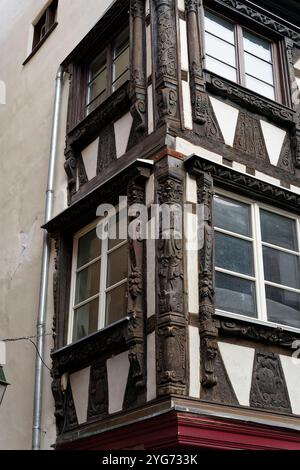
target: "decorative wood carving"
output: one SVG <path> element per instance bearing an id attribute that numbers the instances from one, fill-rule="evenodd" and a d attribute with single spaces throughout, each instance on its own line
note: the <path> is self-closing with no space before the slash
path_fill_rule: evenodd
<path id="1" fill-rule="evenodd" d="M 217 344 L 218 328 L 218 323 L 214 319 L 214 295 L 215 295 L 213 270 L 214 268 L 214 252 L 213 248 L 214 242 L 212 213 L 213 195 L 213 181 L 209 174 L 204 174 L 197 176 L 197 198 L 199 206 L 203 208 L 203 220 L 199 221 L 200 227 L 203 226 L 203 243 L 201 248 L 200 246 L 199 263 L 199 323 L 201 363 L 201 382 L 203 387 L 209 388 L 215 386 L 217 382 L 217 378 L 215 374 L 215 362 L 218 348 Z"/>
<path id="2" fill-rule="evenodd" d="M 157 377 L 158 395 L 164 395 L 173 393 L 180 394 L 187 394 L 187 337 L 184 304 L 184 285 L 183 252 L 182 239 L 176 235 L 175 215 L 171 208 L 178 207 L 182 210 L 183 198 L 183 180 L 180 173 L 176 174 L 172 167 L 172 162 L 166 158 L 166 167 L 157 168 L 157 181 L 156 196 L 159 204 L 170 208 L 171 217 L 167 237 L 163 238 L 162 226 L 159 227 L 160 238 L 157 242 L 157 291 L 158 295 L 157 310 Z"/>
<path id="3" fill-rule="evenodd" d="M 292 109 L 288 108 L 273 101 L 268 100 L 256 95 L 256 93 L 246 89 L 238 84 L 233 84 L 225 79 L 206 71 L 205 73 L 207 88 L 213 92 L 225 98 L 229 98 L 233 101 L 246 108 L 259 114 L 261 114 L 278 123 L 285 126 L 291 127 L 294 125 L 295 113 Z"/>
<path id="4" fill-rule="evenodd" d="M 185 164 L 189 172 L 196 176 L 202 173 L 202 172 L 210 174 L 216 182 L 236 192 L 244 193 L 268 202 L 274 205 L 274 203 L 288 210 L 295 210 L 299 211 L 300 203 L 300 196 L 292 192 L 259 180 L 248 175 L 237 172 L 230 168 L 225 167 L 201 158 L 196 155 L 194 155 L 187 159 Z"/>
<path id="5" fill-rule="evenodd" d="M 300 169 L 300 110 L 299 93 L 297 90 L 297 85 L 295 72 L 294 65 L 296 61 L 294 44 L 292 40 L 286 39 L 285 41 L 286 51 L 288 62 L 288 69 L 290 81 L 292 92 L 291 97 L 293 106 L 296 111 L 295 118 L 295 123 L 294 128 L 292 134 L 292 147 L 293 149 L 295 166 Z"/>
<path id="6" fill-rule="evenodd" d="M 99 173 L 109 166 L 116 158 L 116 149 L 115 138 L 114 125 L 111 123 L 104 127 L 101 131 L 99 135 L 98 155 L 97 164 L 97 174 Z"/>
<path id="7" fill-rule="evenodd" d="M 300 34 L 293 30 L 280 23 L 272 18 L 254 9 L 242 2 L 238 0 L 214 0 L 214 3 L 226 5 L 232 8 L 237 12 L 273 30 L 283 36 L 285 36 L 291 39 L 300 46 Z"/>
<path id="8" fill-rule="evenodd" d="M 282 169 L 285 170 L 290 173 L 294 172 L 293 163 L 293 157 L 290 139 L 288 135 L 286 135 L 282 148 L 278 162 L 277 166 Z"/>
<path id="9" fill-rule="evenodd" d="M 234 148 L 245 153 L 250 156 L 256 158 L 264 160 L 269 161 L 267 152 L 261 127 L 259 120 L 254 118 L 248 114 L 240 111 L 239 115 L 234 142 Z"/>
<path id="10" fill-rule="evenodd" d="M 62 433 L 64 424 L 65 417 L 64 400 L 64 396 L 61 390 L 61 375 L 57 370 L 53 369 L 51 373 L 52 377 L 52 382 L 51 387 L 54 400 L 55 404 L 55 410 L 54 415 L 56 419 L 56 423 L 57 433 L 59 435 Z"/>
<path id="11" fill-rule="evenodd" d="M 108 413 L 108 385 L 106 363 L 106 359 L 100 359 L 92 364 L 90 374 L 89 391 L 89 395 L 88 412 L 87 414 L 88 420 L 98 417 L 105 417 Z"/>
<path id="12" fill-rule="evenodd" d="M 271 353 L 267 354 L 256 352 L 255 358 L 250 396 L 250 406 L 253 407 L 287 412 L 292 413 L 287 389 L 279 357 L 278 355 Z"/>
<path id="13" fill-rule="evenodd" d="M 78 161 L 76 157 L 70 148 L 67 148 L 69 149 L 65 152 L 66 158 L 66 160 L 64 166 L 67 175 L 68 181 L 68 204 L 70 204 L 72 199 L 72 196 L 76 193 L 77 187 L 77 171 Z"/>
<path id="14" fill-rule="evenodd" d="M 178 69 L 176 21 L 175 10 L 175 0 L 154 0 L 156 15 L 155 27 L 156 33 L 156 49 L 155 53 L 156 59 L 156 86 L 158 114 L 158 126 L 170 120 L 179 120 L 178 76 Z"/>
<path id="15" fill-rule="evenodd" d="M 77 161 L 78 168 L 78 173 L 79 187 L 80 187 L 88 182 L 88 179 L 85 167 L 81 153 L 80 154 L 78 157 L 78 163 Z"/>
<path id="16" fill-rule="evenodd" d="M 133 123 L 135 132 L 142 136 L 147 129 L 147 96 L 145 55 L 144 53 L 146 41 L 145 36 L 145 0 L 130 0 L 130 7 L 132 22 L 132 37 L 131 68 L 131 89 L 130 93 L 131 101 L 131 112 L 134 121 Z"/>
<path id="17" fill-rule="evenodd" d="M 300 334 L 292 333 L 279 328 L 264 326 L 257 324 L 249 324 L 245 318 L 245 321 L 229 320 L 225 320 L 220 317 L 220 334 L 225 335 L 229 335 L 235 337 L 239 337 L 267 344 L 276 345 L 284 348 L 291 349 L 294 342 L 300 339 Z"/>

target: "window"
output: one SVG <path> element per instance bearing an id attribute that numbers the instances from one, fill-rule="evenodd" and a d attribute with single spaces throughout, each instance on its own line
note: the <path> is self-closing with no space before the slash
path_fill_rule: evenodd
<path id="1" fill-rule="evenodd" d="M 34 32 L 32 49 L 39 45 L 39 44 L 51 30 L 55 24 L 58 4 L 58 0 L 54 0 L 47 8 L 41 17 L 38 21 L 34 26 Z"/>
<path id="2" fill-rule="evenodd" d="M 300 271 L 299 258 L 300 254 L 299 237 L 299 222 L 297 218 L 287 214 L 245 199 L 238 199 L 219 193 L 214 200 L 215 228 L 215 257 L 216 301 L 217 310 L 231 314 L 237 314 L 275 323 L 300 328 Z"/>
<path id="3" fill-rule="evenodd" d="M 111 237 L 113 233 L 119 234 L 119 215 L 111 217 L 108 222 L 110 237 L 103 240 L 98 239 L 96 222 L 75 235 L 74 240 L 72 286 L 69 326 L 69 342 L 74 342 L 121 319 L 126 315 L 127 303 L 127 275 L 128 271 L 127 260 L 127 240 Z"/>
<path id="4" fill-rule="evenodd" d="M 254 34 L 246 29 L 206 10 L 205 18 L 206 68 L 219 75 L 244 86 L 270 99 L 281 101 L 280 92 L 276 75 L 276 44 L 258 35 Z"/>
<path id="5" fill-rule="evenodd" d="M 129 29 L 127 28 L 121 32 L 114 41 L 107 46 L 89 65 L 88 80 L 88 87 L 86 109 L 87 115 L 91 112 L 105 100 L 111 93 L 115 91 L 124 83 L 129 79 Z"/>

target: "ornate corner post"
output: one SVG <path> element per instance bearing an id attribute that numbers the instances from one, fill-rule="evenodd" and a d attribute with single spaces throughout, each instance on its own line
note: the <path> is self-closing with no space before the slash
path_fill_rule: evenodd
<path id="1" fill-rule="evenodd" d="M 143 135 L 147 128 L 147 99 L 145 53 L 144 55 L 146 41 L 145 38 L 145 0 L 130 0 L 131 24 L 132 25 L 131 32 L 131 85 L 130 96 L 132 105 L 131 108 L 131 113 L 135 122 L 135 131 Z"/>
<path id="2" fill-rule="evenodd" d="M 167 156 L 157 165 L 156 184 L 156 200 L 159 206 L 156 223 L 159 223 L 159 238 L 156 243 L 156 249 L 157 257 L 156 261 L 157 291 L 158 296 L 156 312 L 157 320 L 156 332 L 157 338 L 157 390 L 158 396 L 173 394 L 186 395 L 188 383 L 187 370 L 187 325 L 185 313 L 184 290 L 183 230 L 183 194 L 184 182 L 182 173 L 178 169 L 178 160 Z"/>
<path id="3" fill-rule="evenodd" d="M 185 0 L 185 4 L 187 20 L 188 44 L 189 56 L 190 82 L 192 102 L 193 121 L 199 124 L 205 124 L 207 120 L 208 108 L 208 97 L 206 91 L 204 74 L 203 73 L 203 58 L 204 54 L 202 46 L 202 35 L 199 27 L 200 23 L 199 19 L 199 15 L 203 7 L 202 0 Z"/>
<path id="4" fill-rule="evenodd" d="M 155 82 L 157 110 L 157 122 L 158 126 L 172 122 L 174 125 L 179 125 L 180 121 L 179 98 L 178 71 L 178 49 L 177 38 L 176 19 L 175 12 L 177 7 L 176 0 L 154 0 L 155 10 L 155 49 L 156 69 Z"/>
<path id="5" fill-rule="evenodd" d="M 129 326 L 126 340 L 129 347 L 129 359 L 130 365 L 129 378 L 126 390 L 124 402 L 124 408 L 128 408 L 134 406 L 142 404 L 146 401 L 146 341 L 145 336 L 146 310 L 145 305 L 146 289 L 144 273 L 145 273 L 145 249 L 144 230 L 142 220 L 142 206 L 145 207 L 145 183 L 150 174 L 149 170 L 142 171 L 130 181 L 127 186 L 128 208 L 128 225 L 129 231 L 128 244 L 129 248 L 128 269 L 128 315 L 131 319 Z M 136 236 L 139 234 L 134 240 L 131 236 L 131 227 Z"/>
<path id="6" fill-rule="evenodd" d="M 64 168 L 67 175 L 68 181 L 67 187 L 68 193 L 67 198 L 68 196 L 68 205 L 70 205 L 72 200 L 73 195 L 76 193 L 77 179 L 78 160 L 77 159 L 71 146 L 72 145 L 67 145 L 65 151 L 65 159 Z"/>
<path id="7" fill-rule="evenodd" d="M 197 177 L 198 218 L 199 216 L 198 227 L 201 242 L 199 258 L 199 320 L 200 326 L 199 331 L 200 335 L 201 377 L 201 383 L 203 387 L 211 388 L 217 384 L 217 378 L 214 372 L 218 347 L 217 343 L 218 331 L 218 322 L 213 318 L 214 312 L 214 296 L 215 292 L 214 285 L 214 238 L 212 204 L 213 206 L 213 180 L 210 175 L 203 173 Z"/>
<path id="8" fill-rule="evenodd" d="M 294 152 L 294 160 L 296 168 L 300 168 L 300 90 L 297 84 L 294 66 L 295 61 L 296 63 L 295 52 L 295 45 L 293 40 L 285 38 L 285 43 L 288 62 L 288 68 L 291 88 L 292 92 L 291 99 L 293 107 L 296 111 L 295 118 L 295 122 L 292 134 L 292 145 Z M 300 57 L 300 48 L 298 54 Z"/>

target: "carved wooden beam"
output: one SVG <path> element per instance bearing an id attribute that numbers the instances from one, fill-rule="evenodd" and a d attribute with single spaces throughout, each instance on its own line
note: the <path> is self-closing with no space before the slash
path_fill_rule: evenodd
<path id="1" fill-rule="evenodd" d="M 218 331 L 218 322 L 213 318 L 214 314 L 214 296 L 215 292 L 214 285 L 214 239 L 212 206 L 213 202 L 213 178 L 209 175 L 204 173 L 197 176 L 197 193 L 198 205 L 202 210 L 197 213 L 199 218 L 202 213 L 203 220 L 198 221 L 199 228 L 202 227 L 202 235 L 203 244 L 200 248 L 199 259 L 199 322 L 201 365 L 201 383 L 203 387 L 214 387 L 217 383 L 217 378 L 214 372 L 218 347 L 217 343 Z"/>
<path id="2" fill-rule="evenodd" d="M 147 99 L 145 54 L 145 46 L 146 42 L 145 37 L 145 0 L 130 0 L 131 24 L 131 59 L 130 63 L 131 69 L 131 85 L 130 96 L 132 104 L 131 109 L 131 113 L 134 119 L 135 131 L 142 134 L 147 130 Z"/>
<path id="3" fill-rule="evenodd" d="M 155 10 L 155 20 L 154 24 L 155 30 L 155 41 L 156 77 L 157 115 L 158 126 L 171 121 L 179 123 L 180 119 L 178 79 L 178 47 L 177 40 L 176 9 L 176 0 L 154 0 Z"/>
<path id="4" fill-rule="evenodd" d="M 156 199 L 158 203 L 170 209 L 170 226 L 164 239 L 162 227 L 159 228 L 160 236 L 156 246 L 157 256 L 157 290 L 158 294 L 157 309 L 157 362 L 158 366 L 157 375 L 157 391 L 159 396 L 170 394 L 187 394 L 188 377 L 187 354 L 187 334 L 184 304 L 184 277 L 183 254 L 183 240 L 176 236 L 176 229 L 174 212 L 172 212 L 176 207 L 182 210 L 183 200 L 183 176 L 179 173 L 174 171 L 177 165 L 172 166 L 172 157 L 165 157 L 167 166 L 157 166 L 156 193 Z M 182 231 L 182 219 L 181 226 Z"/>

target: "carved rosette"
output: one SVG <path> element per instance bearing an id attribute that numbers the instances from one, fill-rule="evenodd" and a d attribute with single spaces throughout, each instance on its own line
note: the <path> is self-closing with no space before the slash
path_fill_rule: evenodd
<path id="1" fill-rule="evenodd" d="M 199 215 L 202 214 L 203 220 L 199 220 L 199 231 L 202 226 L 203 243 L 199 255 L 199 318 L 200 326 L 199 330 L 200 334 L 201 374 L 201 382 L 203 387 L 211 387 L 215 386 L 217 382 L 217 378 L 214 373 L 218 347 L 217 343 L 218 331 L 218 323 L 213 319 L 214 311 L 214 293 L 215 295 L 213 270 L 214 262 L 214 254 L 213 250 L 214 242 L 212 213 L 213 195 L 213 179 L 207 174 L 204 173 L 197 178 L 197 193 L 198 203 L 202 210 Z"/>
<path id="2" fill-rule="evenodd" d="M 131 65 L 131 90 L 130 94 L 131 102 L 131 113 L 134 120 L 135 132 L 142 134 L 147 130 L 147 94 L 144 52 L 145 38 L 145 0 L 131 0 L 130 3 L 131 21 L 132 27 L 132 42 Z"/>
<path id="3" fill-rule="evenodd" d="M 177 37 L 175 12 L 176 4 L 175 0 L 154 0 L 156 11 L 156 20 L 155 24 L 156 28 L 156 49 L 155 53 L 156 59 L 156 91 L 158 99 L 157 106 L 159 119 L 158 123 L 161 124 L 171 120 L 179 120 L 178 76 Z"/>
<path id="4" fill-rule="evenodd" d="M 170 225 L 166 232 L 163 225 L 164 213 L 160 219 L 159 238 L 156 245 L 157 255 L 157 279 L 158 293 L 157 316 L 157 357 L 158 367 L 157 374 L 158 396 L 175 393 L 183 395 L 187 393 L 187 369 L 186 365 L 187 357 L 187 336 L 184 306 L 184 284 L 183 251 L 182 239 L 177 235 L 178 227 L 178 221 L 175 215 L 178 209 L 182 210 L 183 196 L 183 180 L 168 173 L 167 175 L 158 175 L 157 192 L 157 198 L 161 208 L 168 207 Z"/>

